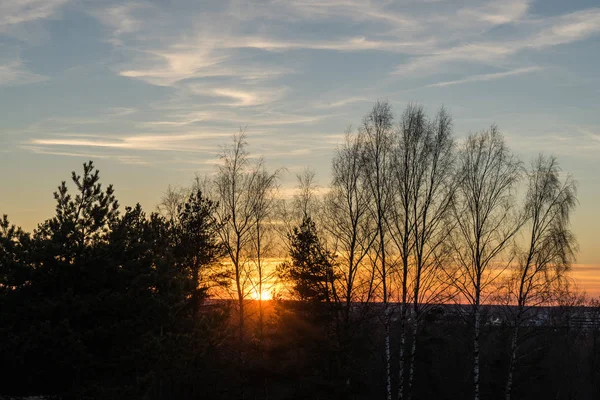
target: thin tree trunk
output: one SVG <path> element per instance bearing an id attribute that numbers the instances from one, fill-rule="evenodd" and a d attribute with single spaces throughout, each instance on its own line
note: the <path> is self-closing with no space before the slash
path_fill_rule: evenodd
<path id="1" fill-rule="evenodd" d="M 510 400 L 513 382 L 513 375 L 516 362 L 516 358 L 518 349 L 518 340 L 520 320 L 521 310 L 519 310 L 517 318 L 515 322 L 515 326 L 513 332 L 511 343 L 510 359 L 505 391 L 505 399 Z"/>
<path id="2" fill-rule="evenodd" d="M 244 335 L 244 298 L 240 281 L 240 278 L 238 277 L 236 283 L 238 294 L 239 316 L 239 335 L 240 343 L 244 342 L 243 341 Z M 237 272 L 237 275 L 239 276 L 239 272 Z"/>
<path id="3" fill-rule="evenodd" d="M 259 338 L 260 356 L 263 362 L 265 357 L 264 350 L 264 320 L 263 297 L 263 273 L 261 261 L 261 241 L 260 222 L 257 218 L 256 222 L 257 244 L 257 267 L 259 276 L 258 289 L 259 317 Z M 264 398 L 268 399 L 267 377 L 263 375 L 263 390 Z"/>
<path id="4" fill-rule="evenodd" d="M 383 292 L 383 296 L 385 311 L 384 309 L 385 319 L 385 332 L 386 362 L 386 378 L 387 400 L 392 400 L 391 365 L 390 327 L 391 321 L 391 310 L 388 301 L 388 296 L 386 262 L 386 258 L 384 240 L 383 221 L 382 208 L 379 204 L 378 219 L 380 244 L 380 248 L 382 268 Z"/>
<path id="5" fill-rule="evenodd" d="M 415 363 L 417 344 L 418 324 L 417 313 L 416 308 L 414 311 L 412 329 L 412 343 L 410 356 L 409 367 L 409 375 L 407 392 L 406 397 L 407 400 L 411 399 L 412 392 L 412 388 L 414 377 Z"/>
<path id="6" fill-rule="evenodd" d="M 342 362 L 343 366 L 346 388 L 348 391 L 350 390 L 351 382 L 349 360 L 350 356 L 349 355 L 351 346 L 350 343 L 350 321 L 351 299 L 351 293 L 349 288 L 346 294 L 346 299 L 344 308 L 343 313 L 343 329 L 341 333 L 342 335 L 342 354 L 343 358 Z"/>
<path id="7" fill-rule="evenodd" d="M 199 273 L 198 266 L 194 265 L 193 275 L 194 285 L 194 290 L 192 296 L 192 314 L 194 318 L 194 320 L 197 315 L 199 299 L 198 294 Z"/>
<path id="8" fill-rule="evenodd" d="M 391 358 L 390 335 L 390 321 L 388 305 L 386 303 L 385 308 L 385 346 L 386 368 L 386 396 L 387 400 L 391 400 L 392 398 L 391 370 Z"/>
<path id="9" fill-rule="evenodd" d="M 257 229 L 257 266 L 259 277 L 259 287 L 258 291 L 259 307 L 259 337 L 261 349 L 262 350 L 264 335 L 263 320 L 264 322 L 263 299 L 263 278 L 261 260 L 261 240 L 260 225 L 260 221 L 256 221 Z"/>
<path id="10" fill-rule="evenodd" d="M 264 338 L 264 312 L 263 308 L 262 287 L 262 283 L 263 282 L 259 283 L 259 290 L 261 291 L 259 295 L 259 337 L 261 344 L 261 348 Z M 263 280 L 262 279 L 262 275 L 261 273 L 259 279 Z"/>
<path id="11" fill-rule="evenodd" d="M 479 400 L 479 396 L 480 364 L 480 350 L 479 346 L 480 324 L 480 310 L 478 302 L 475 306 L 475 312 L 474 319 L 475 317 L 474 328 L 474 371 L 473 369 L 474 377 L 474 400 Z"/>
<path id="12" fill-rule="evenodd" d="M 345 380 L 346 392 L 350 394 L 351 382 L 350 355 L 351 348 L 350 339 L 350 326 L 349 317 L 350 307 L 350 303 L 348 302 L 345 307 L 344 313 L 343 328 L 341 332 L 342 354 L 342 364 L 343 372 Z"/>
<path id="13" fill-rule="evenodd" d="M 399 356 L 399 367 L 398 396 L 398 400 L 402 400 L 404 396 L 405 363 L 406 324 L 407 316 L 407 295 L 408 291 L 407 287 L 408 273 L 408 242 L 404 238 L 403 251 L 403 272 L 402 295 L 401 311 L 400 316 L 401 322 L 400 333 Z M 405 235 L 408 231 L 408 225 L 406 220 L 405 225 Z"/>
<path id="14" fill-rule="evenodd" d="M 398 400 L 402 400 L 404 395 L 405 356 L 405 347 L 406 337 L 405 332 L 406 310 L 406 305 L 403 301 L 401 313 L 401 319 L 399 351 L 399 364 L 398 379 L 399 377 L 398 386 Z"/>
<path id="15" fill-rule="evenodd" d="M 243 400 L 245 397 L 245 363 L 244 340 L 244 298 L 241 283 L 241 276 L 240 272 L 239 261 L 236 261 L 236 287 L 238 295 L 239 315 L 239 356 L 240 378 L 240 393 L 239 398 Z M 239 260 L 239 255 L 236 259 Z"/>

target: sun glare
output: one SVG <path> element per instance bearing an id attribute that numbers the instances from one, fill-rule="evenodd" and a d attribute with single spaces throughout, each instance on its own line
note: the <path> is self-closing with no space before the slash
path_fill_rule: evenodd
<path id="1" fill-rule="evenodd" d="M 271 291 L 263 290 L 262 292 L 262 296 L 260 296 L 258 291 L 254 291 L 251 296 L 253 300 L 261 300 L 263 301 L 272 300 L 272 293 Z"/>

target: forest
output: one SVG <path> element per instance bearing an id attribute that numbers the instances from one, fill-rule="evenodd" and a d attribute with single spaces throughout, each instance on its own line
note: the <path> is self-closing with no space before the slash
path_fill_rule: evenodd
<path id="1" fill-rule="evenodd" d="M 265 158 L 249 153 L 248 137 L 242 130 L 223 146 L 214 173 L 196 177 L 188 187 L 169 187 L 155 209 L 144 211 L 140 204 L 120 207 L 116 189 L 101 182 L 99 170 L 89 160 L 54 192 L 55 214 L 29 233 L 11 223 L 5 214 L 0 221 L 0 399 L 33 396 L 61 399 L 521 399 L 529 398 L 600 399 L 600 302 L 579 292 L 570 275 L 577 253 L 577 242 L 570 229 L 570 219 L 577 206 L 577 185 L 572 176 L 562 171 L 556 157 L 542 154 L 528 161 L 518 158 L 496 126 L 455 139 L 451 115 L 443 108 L 431 116 L 421 105 L 410 104 L 398 115 L 387 102 L 376 102 L 355 129 L 348 128 L 331 161 L 331 172 L 306 170 L 298 175 L 295 193 L 287 195 L 280 185 L 285 169 L 269 170 Z M 317 185 L 317 174 L 332 176 L 327 187 Z"/>

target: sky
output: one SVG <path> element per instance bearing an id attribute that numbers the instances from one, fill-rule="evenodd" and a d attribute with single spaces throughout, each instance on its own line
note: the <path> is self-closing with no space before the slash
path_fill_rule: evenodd
<path id="1" fill-rule="evenodd" d="M 432 115 L 443 105 L 454 117 L 454 135 L 459 139 L 496 123 L 510 146 L 527 163 L 540 152 L 557 156 L 563 170 L 579 182 L 579 204 L 572 221 L 580 246 L 578 261 L 590 276 L 600 276 L 600 9 L 597 0 L 481 1 L 408 0 L 396 1 L 340 0 L 178 1 L 0 0 L 0 214 L 29 230 L 53 214 L 53 190 L 90 158 L 101 171 L 102 182 L 114 184 L 121 205 L 140 204 L 152 210 L 169 185 L 188 185 L 195 175 L 214 172 L 220 150 L 241 127 L 246 130 L 250 153 L 265 156 L 269 168 L 287 167 L 281 185 L 293 186 L 294 175 L 310 166 L 323 186 L 329 182 L 331 159 L 348 126 L 357 126 L 376 100 L 388 100 L 398 115 L 409 102 L 421 103 Z"/>

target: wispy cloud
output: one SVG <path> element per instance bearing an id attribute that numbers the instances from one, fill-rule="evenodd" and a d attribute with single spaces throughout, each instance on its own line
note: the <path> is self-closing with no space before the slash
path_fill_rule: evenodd
<path id="1" fill-rule="evenodd" d="M 164 128 L 172 132 L 176 129 L 188 130 L 193 126 L 217 124 L 228 135 L 239 128 L 247 126 L 254 128 L 275 127 L 295 125 L 313 124 L 340 115 L 335 113 L 304 113 L 278 111 L 269 109 L 253 109 L 247 113 L 242 113 L 244 107 L 227 107 L 223 109 L 216 109 L 206 110 L 184 104 L 177 103 L 173 105 L 157 108 L 162 112 L 164 111 L 167 115 L 162 117 L 145 121 L 139 123 L 139 128 L 154 129 Z"/>
<path id="2" fill-rule="evenodd" d="M 239 87 L 209 87 L 199 84 L 191 84 L 189 87 L 190 91 L 195 94 L 218 98 L 213 105 L 221 105 L 239 107 L 254 106 L 271 103 L 282 98 L 286 92 L 286 88 L 258 88 L 254 87 L 249 88 Z M 222 99 L 230 99 L 227 101 L 223 102 Z"/>
<path id="3" fill-rule="evenodd" d="M 219 11 L 206 11 L 193 15 L 182 15 L 158 6 L 135 3 L 96 9 L 91 13 L 111 30 L 110 42 L 127 54 L 126 60 L 118 70 L 120 75 L 143 80 L 154 85 L 171 86 L 190 79 L 227 77 L 253 81 L 272 80 L 295 71 L 289 67 L 267 63 L 253 56 L 241 55 L 244 50 L 255 50 L 267 52 L 280 52 L 298 50 L 314 50 L 344 52 L 377 51 L 404 53 L 421 52 L 424 48 L 432 49 L 434 44 L 432 39 L 421 37 L 408 40 L 396 34 L 390 36 L 390 29 L 396 29 L 400 23 L 417 29 L 419 21 L 385 9 L 385 2 L 342 1 L 326 2 L 321 1 L 257 2 L 246 7 L 234 1 Z M 313 37 L 307 38 L 286 34 L 284 29 L 266 28 L 270 25 L 256 24 L 259 19 L 290 20 L 292 24 L 301 25 L 315 18 L 351 18 L 357 20 L 384 23 L 384 28 L 371 28 L 363 34 L 338 33 L 324 37 Z M 174 36 L 173 31 L 182 33 Z"/>
<path id="4" fill-rule="evenodd" d="M 530 38 L 526 45 L 531 47 L 540 48 L 564 44 L 581 40 L 600 33 L 600 8 L 593 8 L 572 13 L 550 19 L 548 25 Z M 544 24 L 543 20 L 540 24 Z"/>
<path id="5" fill-rule="evenodd" d="M 291 22 L 307 20 L 323 20 L 342 19 L 357 22 L 368 22 L 382 24 L 388 27 L 402 27 L 406 29 L 419 29 L 419 22 L 408 13 L 393 7 L 393 2 L 385 0 L 373 0 L 369 1 L 357 0 L 300 0 L 278 1 L 271 1 L 257 2 L 250 7 L 243 7 L 244 1 L 232 1 L 228 9 L 229 13 L 239 19 L 267 18 L 271 19 L 278 18 Z"/>
<path id="6" fill-rule="evenodd" d="M 510 34 L 503 38 L 491 40 L 474 39 L 470 43 L 456 45 L 449 43 L 443 43 L 436 49 L 428 54 L 411 56 L 407 62 L 399 65 L 393 74 L 398 75 L 429 75 L 440 71 L 453 63 L 471 63 L 489 65 L 500 63 L 510 64 L 512 57 L 525 50 L 530 49 L 538 50 L 553 46 L 579 41 L 600 33 L 600 9 L 593 8 L 560 16 L 541 19 L 527 19 L 523 13 L 514 14 L 520 19 L 514 26 Z M 471 10 L 474 15 L 479 15 L 479 13 Z M 503 20 L 499 16 L 498 21 Z"/>
<path id="7" fill-rule="evenodd" d="M 504 1 L 498 1 L 486 3 L 472 7 L 461 8 L 457 13 L 459 17 L 468 19 L 471 17 L 477 20 L 497 25 L 506 24 L 517 21 L 525 17 L 528 10 L 530 1 L 518 0 L 508 0 Z"/>
<path id="8" fill-rule="evenodd" d="M 21 144 L 21 148 L 35 153 L 77 157 L 114 159 L 121 163 L 142 165 L 152 162 L 167 162 L 177 164 L 191 164 L 201 166 L 207 166 L 218 163 L 217 157 L 224 142 L 231 137 L 231 133 L 214 132 L 216 133 L 199 133 L 152 135 L 115 136 L 69 133 L 54 134 L 49 137 L 29 139 Z M 306 131 L 292 136 L 278 134 L 274 131 L 256 129 L 251 132 L 252 140 L 251 153 L 259 155 L 268 153 L 270 159 L 299 159 L 327 154 L 339 144 L 340 135 Z M 165 154 L 160 161 L 155 158 L 157 151 Z"/>
<path id="9" fill-rule="evenodd" d="M 141 30 L 143 23 L 142 19 L 136 17 L 135 13 L 140 10 L 145 10 L 152 9 L 152 5 L 135 2 L 131 2 L 115 5 L 110 5 L 104 8 L 91 10 L 91 13 L 96 17 L 104 24 L 112 29 L 110 42 L 116 45 L 122 45 L 123 43 L 120 38 L 122 35 L 126 35 Z"/>
<path id="10" fill-rule="evenodd" d="M 108 154 L 93 152 L 60 151 L 36 146 L 24 145 L 23 148 L 36 154 L 53 155 L 68 157 L 76 157 L 90 159 L 113 159 L 122 164 L 135 165 L 147 165 L 150 163 L 142 159 L 141 157 L 132 155 L 120 155 Z"/>
<path id="11" fill-rule="evenodd" d="M 54 14 L 59 8 L 70 0 L 25 0 L 11 1 L 10 0 L 0 2 L 0 32 L 12 26 L 23 23 L 47 18 Z"/>
<path id="12" fill-rule="evenodd" d="M 337 100 L 320 104 L 319 107 L 326 108 L 336 108 L 343 107 L 349 104 L 360 102 L 369 102 L 373 100 L 365 97 L 356 96 L 352 96 L 350 97 L 344 98 Z"/>
<path id="13" fill-rule="evenodd" d="M 363 36 L 355 36 L 357 37 L 341 38 L 334 40 L 318 40 L 308 41 L 286 40 L 277 40 L 259 37 L 242 39 L 238 42 L 232 42 L 227 44 L 232 48 L 251 48 L 269 51 L 279 51 L 300 49 L 315 50 L 326 50 L 342 52 L 354 52 L 359 51 L 374 50 L 390 52 L 405 52 L 414 49 L 421 49 L 426 46 L 430 46 L 434 44 L 434 40 L 420 41 L 373 40 Z"/>
<path id="14" fill-rule="evenodd" d="M 211 135 L 199 134 L 184 134 L 182 135 L 138 135 L 118 138 L 110 138 L 106 139 L 98 135 L 92 137 L 89 135 L 68 137 L 62 136 L 47 138 L 36 138 L 29 140 L 28 144 L 36 146 L 57 147 L 109 148 L 110 149 L 116 149 L 150 151 L 169 151 L 192 152 L 214 152 L 215 146 L 200 145 L 199 142 L 205 142 L 207 138 L 216 137 Z"/>
<path id="15" fill-rule="evenodd" d="M 123 117 L 128 116 L 137 112 L 138 111 L 136 108 L 128 107 L 113 107 L 108 110 L 109 112 L 109 116 L 116 117 Z"/>
<path id="16" fill-rule="evenodd" d="M 442 48 L 429 55 L 419 55 L 412 57 L 405 63 L 398 66 L 392 73 L 394 75 L 405 76 L 420 75 L 424 76 L 433 74 L 442 71 L 448 64 L 456 62 L 490 64 L 505 59 L 517 51 L 509 45 L 505 43 L 497 42 L 499 43 L 475 43 L 446 48 Z"/>
<path id="17" fill-rule="evenodd" d="M 14 60 L 6 64 L 0 64 L 0 85 L 15 85 L 28 84 L 40 82 L 47 80 L 47 77 L 30 72 L 26 69 L 20 60 Z"/>
<path id="18" fill-rule="evenodd" d="M 235 55 L 238 50 L 249 49 L 261 50 L 267 52 L 278 52 L 296 50 L 320 50 L 342 52 L 373 51 L 395 52 L 400 53 L 404 52 L 421 51 L 425 48 L 432 48 L 433 40 L 412 41 L 392 40 L 373 40 L 363 36 L 325 40 L 291 40 L 257 36 L 236 36 L 212 38 L 199 35 L 196 39 L 188 39 L 182 42 L 176 41 L 167 47 L 139 50 L 137 60 L 133 60 L 134 68 L 124 68 L 119 71 L 120 75 L 140 79 L 156 85 L 172 85 L 187 79 L 196 78 L 210 78 L 223 77 L 240 78 L 246 81 L 263 81 L 277 78 L 296 71 L 288 67 L 273 65 L 264 65 L 257 61 L 241 60 Z"/>
<path id="19" fill-rule="evenodd" d="M 20 0 L 18 1 L 0 1 L 0 85 L 18 85 L 35 83 L 47 80 L 48 77 L 32 72 L 24 63 L 20 56 L 21 50 L 19 42 L 26 42 L 41 35 L 33 24 L 54 16 L 61 7 L 70 0 Z"/>
<path id="20" fill-rule="evenodd" d="M 426 85 L 426 87 L 443 87 L 463 84 L 475 82 L 496 80 L 512 76 L 526 74 L 542 70 L 542 67 L 533 66 L 529 67 L 519 68 L 515 69 L 504 72 L 485 74 L 474 75 L 464 78 L 457 80 L 447 81 L 430 84 Z"/>
<path id="21" fill-rule="evenodd" d="M 56 155 L 60 156 L 77 157 L 81 157 L 91 159 L 103 159 L 111 157 L 106 154 L 99 153 L 85 152 L 61 151 L 53 150 L 43 147 L 28 145 L 23 145 L 22 148 L 37 154 Z"/>

